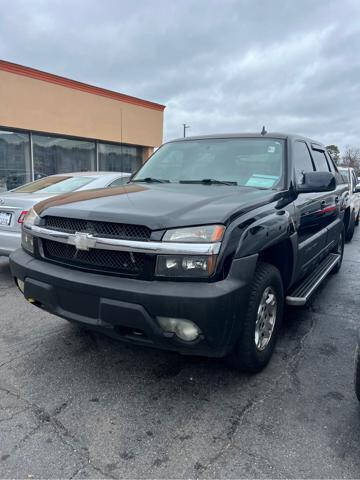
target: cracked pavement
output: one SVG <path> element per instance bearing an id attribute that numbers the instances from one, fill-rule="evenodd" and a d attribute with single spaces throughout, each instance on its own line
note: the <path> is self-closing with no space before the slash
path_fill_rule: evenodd
<path id="1" fill-rule="evenodd" d="M 228 370 L 223 361 L 181 356 L 176 354 L 125 345 L 98 334 L 86 332 L 25 302 L 13 284 L 7 259 L 0 258 L 0 450 L 0 478 L 334 478 L 360 478 L 360 408 L 353 390 L 353 354 L 356 341 L 356 329 L 360 327 L 360 229 L 346 247 L 343 266 L 339 274 L 328 278 L 306 308 L 286 310 L 286 317 L 276 352 L 269 366 L 255 377 Z"/>

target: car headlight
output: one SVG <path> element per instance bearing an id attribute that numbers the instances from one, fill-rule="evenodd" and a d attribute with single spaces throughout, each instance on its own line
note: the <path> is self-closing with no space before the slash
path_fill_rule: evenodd
<path id="1" fill-rule="evenodd" d="M 208 225 L 204 226 L 189 227 L 176 229 L 167 230 L 162 240 L 165 242 L 169 242 L 202 243 L 211 243 L 218 242 L 222 240 L 225 229 L 224 225 Z"/>
<path id="2" fill-rule="evenodd" d="M 157 259 L 156 270 L 156 275 L 164 277 L 182 277 L 207 278 L 214 272 L 216 263 L 217 255 L 159 255 Z"/>
<path id="3" fill-rule="evenodd" d="M 213 254 L 209 255 L 176 254 L 158 255 L 156 266 L 156 275 L 161 277 L 208 278 L 214 273 L 217 259 L 217 255 Z M 190 227 L 167 230 L 163 238 L 163 242 L 192 243 L 216 243 L 221 241 L 223 237 L 225 229 L 224 225 L 207 225 L 203 226 Z"/>
<path id="4" fill-rule="evenodd" d="M 37 214 L 34 209 L 35 208 L 31 208 L 24 218 L 23 221 L 23 227 L 28 227 L 28 228 L 34 225 L 37 219 L 39 218 Z"/>

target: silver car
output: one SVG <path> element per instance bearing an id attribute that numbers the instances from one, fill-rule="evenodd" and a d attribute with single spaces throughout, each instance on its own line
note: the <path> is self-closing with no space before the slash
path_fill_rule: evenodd
<path id="1" fill-rule="evenodd" d="M 101 188 L 111 188 L 126 184 L 131 174 L 122 172 L 81 172 L 79 173 L 70 173 L 53 175 L 40 179 L 4 193 L 0 193 L 0 256 L 4 255 L 7 256 L 13 251 L 20 247 L 21 239 L 21 225 L 26 214 L 31 208 L 35 204 L 50 197 L 66 193 L 83 190 Z"/>

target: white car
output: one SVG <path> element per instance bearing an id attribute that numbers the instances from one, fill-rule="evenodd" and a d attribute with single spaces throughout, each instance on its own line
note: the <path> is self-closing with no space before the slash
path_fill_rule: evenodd
<path id="1" fill-rule="evenodd" d="M 25 216 L 32 206 L 41 201 L 53 196 L 76 191 L 100 188 L 111 188 L 120 186 L 127 183 L 131 174 L 122 172 L 81 172 L 79 173 L 69 173 L 53 175 L 40 179 L 4 193 L 0 193 L 0 256 L 8 256 L 13 251 L 20 247 L 21 239 L 21 225 Z"/>

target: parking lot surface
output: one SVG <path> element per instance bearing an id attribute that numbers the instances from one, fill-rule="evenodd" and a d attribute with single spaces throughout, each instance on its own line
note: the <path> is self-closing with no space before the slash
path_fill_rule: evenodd
<path id="1" fill-rule="evenodd" d="M 101 335 L 83 331 L 26 303 L 13 284 L 7 259 L 0 257 L 0 478 L 29 478 L 249 478 L 360 478 L 360 409 L 353 390 L 353 355 L 356 339 L 356 330 L 360 325 L 360 232 L 356 232 L 353 242 L 347 246 L 341 273 L 329 277 L 305 309 L 287 309 L 281 338 L 271 364 L 259 375 L 249 376 L 228 369 L 223 361 L 180 356 L 176 354 L 124 345 Z"/>

